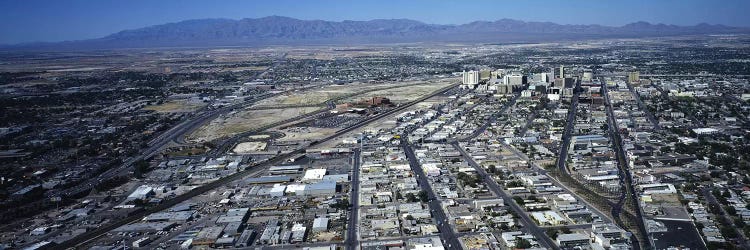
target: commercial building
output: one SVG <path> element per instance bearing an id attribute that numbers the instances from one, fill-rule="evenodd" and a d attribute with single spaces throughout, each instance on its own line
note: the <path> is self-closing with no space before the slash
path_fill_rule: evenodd
<path id="1" fill-rule="evenodd" d="M 628 73 L 628 81 L 631 83 L 638 83 L 640 82 L 639 71 L 633 71 Z"/>
<path id="2" fill-rule="evenodd" d="M 573 233 L 569 234 L 559 234 L 556 240 L 558 245 L 562 248 L 570 248 L 578 246 L 586 246 L 590 245 L 590 239 L 587 235 L 578 233 Z"/>
<path id="3" fill-rule="evenodd" d="M 329 220 L 328 218 L 320 217 L 322 218 L 318 218 L 314 219 L 313 224 L 312 231 L 315 232 L 324 232 L 328 230 L 328 226 Z"/>
<path id="4" fill-rule="evenodd" d="M 479 71 L 464 71 L 462 72 L 463 80 L 463 85 L 467 85 L 469 87 L 473 87 L 478 84 L 479 84 L 479 79 L 480 75 Z"/>

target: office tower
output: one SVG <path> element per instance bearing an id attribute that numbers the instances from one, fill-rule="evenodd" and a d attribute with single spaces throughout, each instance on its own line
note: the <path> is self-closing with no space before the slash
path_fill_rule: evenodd
<path id="1" fill-rule="evenodd" d="M 463 78 L 463 84 L 473 86 L 478 84 L 479 82 L 479 75 L 480 75 L 478 71 L 464 71 L 462 72 Z"/>
<path id="2" fill-rule="evenodd" d="M 628 75 L 628 81 L 631 83 L 638 83 L 640 82 L 639 71 L 630 71 Z"/>

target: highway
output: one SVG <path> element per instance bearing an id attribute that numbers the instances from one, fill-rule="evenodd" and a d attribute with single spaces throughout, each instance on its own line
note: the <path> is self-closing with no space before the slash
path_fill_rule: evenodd
<path id="1" fill-rule="evenodd" d="M 618 202 L 612 205 L 612 215 L 619 226 L 625 228 L 620 216 L 626 201 L 629 198 L 634 206 L 636 214 L 639 233 L 645 240 L 648 236 L 643 219 L 644 218 L 638 201 L 632 181 L 632 179 L 624 149 L 622 147 L 622 142 L 617 125 L 609 96 L 608 88 L 605 85 L 602 89 L 605 102 L 605 106 L 607 114 L 608 132 L 612 138 L 612 142 L 618 161 L 620 184 L 625 190 L 618 198 Z M 638 246 L 639 241 L 638 237 L 633 237 L 632 241 L 634 246 Z M 650 243 L 647 241 L 643 241 L 642 244 L 648 250 Z M 600 80 L 604 83 L 604 78 Z"/>
<path id="2" fill-rule="evenodd" d="M 428 204 L 431 210 L 437 224 L 437 226 L 440 232 L 440 237 L 443 242 L 445 249 L 462 249 L 460 242 L 449 222 L 447 217 L 436 194 L 432 188 L 427 177 L 414 154 L 412 146 L 403 135 L 400 143 L 409 162 L 411 169 L 415 174 L 423 191 L 426 191 L 428 195 Z"/>
<path id="3" fill-rule="evenodd" d="M 88 179 L 71 188 L 60 190 L 53 190 L 47 193 L 47 197 L 71 196 L 88 191 L 102 181 L 118 176 L 129 175 L 131 165 L 140 160 L 148 159 L 160 152 L 165 147 L 171 142 L 177 138 L 181 137 L 220 115 L 231 111 L 235 109 L 255 102 L 256 101 L 267 97 L 269 95 L 260 95 L 244 102 L 215 110 L 211 110 L 186 120 L 166 131 L 150 141 L 148 148 L 142 150 L 140 155 L 127 158 L 120 166 L 108 170 L 96 177 Z"/>
<path id="4" fill-rule="evenodd" d="M 72 187 L 62 190 L 52 190 L 46 193 L 47 197 L 74 196 L 81 193 L 87 192 L 95 186 L 104 181 L 118 176 L 129 175 L 130 168 L 136 161 L 148 159 L 158 153 L 171 142 L 191 132 L 202 125 L 206 122 L 214 119 L 220 115 L 251 104 L 259 100 L 275 95 L 276 94 L 263 94 L 243 100 L 242 102 L 213 110 L 208 110 L 196 116 L 189 118 L 159 135 L 148 142 L 148 148 L 141 150 L 139 155 L 127 158 L 118 167 L 107 170 L 95 177 L 92 177 Z M 264 75 L 267 71 L 281 63 L 288 54 L 284 53 L 280 57 L 276 59 L 273 65 L 256 74 L 255 77 Z"/>
<path id="5" fill-rule="evenodd" d="M 91 231 L 86 232 L 60 244 L 55 248 L 77 248 L 86 243 L 96 239 L 119 227 L 141 219 L 149 214 L 165 210 L 191 198 L 222 186 L 233 181 L 239 180 L 249 175 L 256 174 L 263 171 L 268 167 L 282 162 L 288 158 L 306 151 L 306 147 L 304 147 L 285 154 L 278 155 L 261 164 L 252 167 L 240 172 L 227 176 L 215 181 L 193 189 L 183 194 L 162 202 L 162 203 L 135 213 L 125 218 L 99 227 Z M 320 140 L 315 141 L 308 146 L 313 146 L 326 141 L 334 139 L 338 137 L 370 123 L 401 111 L 407 108 L 458 86 L 458 84 L 454 84 L 449 86 L 415 100 L 369 118 L 349 127 L 338 131 L 334 134 Z"/>

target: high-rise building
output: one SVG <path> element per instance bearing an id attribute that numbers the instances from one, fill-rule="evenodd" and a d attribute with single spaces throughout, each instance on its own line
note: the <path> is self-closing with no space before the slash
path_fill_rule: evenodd
<path id="1" fill-rule="evenodd" d="M 630 71 L 628 75 L 628 81 L 631 83 L 636 83 L 640 82 L 639 71 Z"/>
<path id="2" fill-rule="evenodd" d="M 479 83 L 479 79 L 480 73 L 477 71 L 464 71 L 462 72 L 463 78 L 463 84 L 465 85 L 469 85 L 473 86 L 478 84 Z"/>
<path id="3" fill-rule="evenodd" d="M 514 72 L 504 77 L 503 81 L 505 85 L 516 86 L 520 86 L 525 85 L 527 81 L 526 76 L 516 72 Z"/>
<path id="4" fill-rule="evenodd" d="M 564 71 L 564 66 L 561 65 L 560 67 L 560 71 L 559 74 L 560 72 L 559 78 L 565 78 Z"/>
<path id="5" fill-rule="evenodd" d="M 585 71 L 584 71 L 582 78 L 582 81 L 587 82 L 589 82 L 593 80 L 593 72 L 589 70 Z"/>
<path id="6" fill-rule="evenodd" d="M 539 80 L 543 82 L 549 82 L 548 75 L 548 73 L 542 72 L 543 73 L 539 73 Z"/>

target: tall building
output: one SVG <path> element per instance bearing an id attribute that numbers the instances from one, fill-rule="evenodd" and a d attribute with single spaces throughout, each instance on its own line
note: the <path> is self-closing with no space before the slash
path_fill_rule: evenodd
<path id="1" fill-rule="evenodd" d="M 628 75 L 628 81 L 631 83 L 636 83 L 640 82 L 639 73 L 639 71 L 630 71 Z"/>
<path id="2" fill-rule="evenodd" d="M 469 85 L 473 86 L 478 84 L 479 83 L 479 79 L 480 73 L 477 71 L 464 71 L 462 72 L 463 80 L 463 84 L 465 85 Z"/>
<path id="3" fill-rule="evenodd" d="M 543 82 L 549 82 L 548 73 L 542 72 L 543 73 L 539 73 L 539 80 Z"/>
<path id="4" fill-rule="evenodd" d="M 559 74 L 560 72 L 559 78 L 565 78 L 564 71 L 564 66 L 561 65 L 560 67 L 560 71 Z"/>
<path id="5" fill-rule="evenodd" d="M 514 72 L 504 77 L 504 84 L 507 85 L 516 86 L 520 86 L 525 85 L 527 81 L 526 76 L 516 72 Z"/>
<path id="6" fill-rule="evenodd" d="M 585 71 L 584 71 L 582 79 L 582 81 L 587 82 L 589 82 L 593 80 L 593 72 L 589 70 Z"/>

